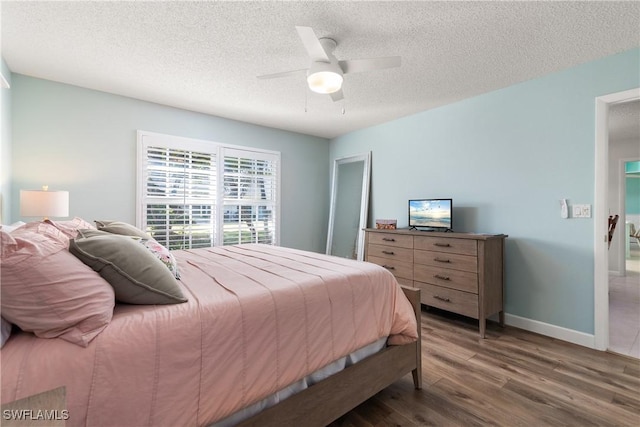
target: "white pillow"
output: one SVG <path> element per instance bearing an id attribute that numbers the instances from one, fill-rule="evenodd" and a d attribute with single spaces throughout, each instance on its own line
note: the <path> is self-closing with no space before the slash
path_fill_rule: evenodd
<path id="1" fill-rule="evenodd" d="M 7 233 L 10 233 L 16 229 L 26 224 L 24 223 L 26 222 L 19 221 L 9 225 L 0 225 L 0 228 Z"/>

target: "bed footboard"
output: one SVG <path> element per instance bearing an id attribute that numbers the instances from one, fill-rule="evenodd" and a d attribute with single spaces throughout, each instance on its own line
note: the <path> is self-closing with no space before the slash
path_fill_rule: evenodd
<path id="1" fill-rule="evenodd" d="M 404 293 L 412 305 L 416 319 L 418 331 L 418 339 L 416 347 L 416 367 L 412 371 L 414 385 L 416 389 L 422 389 L 422 367 L 421 363 L 422 359 L 421 352 L 421 316 L 420 289 L 411 287 L 401 286 Z"/>

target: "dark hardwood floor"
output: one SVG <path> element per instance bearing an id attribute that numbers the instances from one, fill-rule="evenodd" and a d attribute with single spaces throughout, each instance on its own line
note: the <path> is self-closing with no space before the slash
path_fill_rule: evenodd
<path id="1" fill-rule="evenodd" d="M 513 426 L 640 426 L 640 360 L 590 349 L 507 326 L 502 328 L 492 322 L 487 328 L 487 337 L 483 340 L 478 337 L 477 321 L 457 316 L 434 309 L 422 310 L 423 390 L 414 390 L 411 375 L 406 376 L 331 424 L 332 427 L 358 426 L 483 426 L 488 425 Z"/>

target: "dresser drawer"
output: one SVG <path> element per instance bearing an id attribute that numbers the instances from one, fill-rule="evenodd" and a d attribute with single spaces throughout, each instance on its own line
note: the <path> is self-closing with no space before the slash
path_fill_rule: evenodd
<path id="1" fill-rule="evenodd" d="M 410 235 L 406 235 L 389 233 L 382 233 L 372 232 L 368 234 L 369 244 L 374 244 L 388 246 L 407 248 L 413 248 L 413 241 L 414 237 Z"/>
<path id="2" fill-rule="evenodd" d="M 434 251 L 458 254 L 466 255 L 477 256 L 477 242 L 473 240 L 450 238 L 446 238 L 426 236 L 416 236 L 414 239 L 414 247 L 417 249 Z"/>
<path id="3" fill-rule="evenodd" d="M 477 273 L 468 272 L 416 264 L 414 266 L 414 280 L 425 283 L 463 291 L 471 293 L 478 294 L 478 277 Z"/>
<path id="4" fill-rule="evenodd" d="M 414 250 L 414 263 L 442 268 L 451 269 L 470 272 L 477 273 L 478 267 L 477 257 L 473 256 L 455 254 L 421 250 Z"/>
<path id="5" fill-rule="evenodd" d="M 478 295 L 433 285 L 426 284 L 418 282 L 414 282 L 414 286 L 421 289 L 421 302 L 426 305 L 439 308 L 477 319 L 479 317 L 478 304 Z"/>
<path id="6" fill-rule="evenodd" d="M 413 263 L 401 261 L 393 259 L 383 258 L 373 256 L 367 256 L 367 261 L 381 266 L 387 269 L 392 273 L 398 278 L 402 278 L 410 280 L 413 280 Z"/>
<path id="7" fill-rule="evenodd" d="M 414 254 L 413 253 L 413 249 L 407 248 L 369 244 L 367 248 L 367 255 L 377 257 L 392 259 L 397 259 L 401 261 L 409 262 L 413 263 Z"/>

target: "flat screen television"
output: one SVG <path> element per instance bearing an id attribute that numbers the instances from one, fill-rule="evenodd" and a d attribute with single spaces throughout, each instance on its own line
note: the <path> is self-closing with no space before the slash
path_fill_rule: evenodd
<path id="1" fill-rule="evenodd" d="M 409 227 L 418 229 L 421 228 L 443 231 L 452 230 L 452 199 L 411 199 L 408 204 L 408 211 Z"/>

